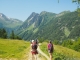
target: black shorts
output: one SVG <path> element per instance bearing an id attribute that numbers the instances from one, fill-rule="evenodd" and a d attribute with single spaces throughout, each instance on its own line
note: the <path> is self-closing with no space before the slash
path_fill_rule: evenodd
<path id="1" fill-rule="evenodd" d="M 49 53 L 53 53 L 53 50 L 48 50 Z"/>

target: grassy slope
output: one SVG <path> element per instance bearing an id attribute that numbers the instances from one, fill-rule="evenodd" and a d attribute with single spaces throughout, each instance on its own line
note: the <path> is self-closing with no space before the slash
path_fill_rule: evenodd
<path id="1" fill-rule="evenodd" d="M 69 29 L 66 27 L 65 26 L 64 33 L 66 37 L 68 37 L 70 33 Z"/>
<path id="2" fill-rule="evenodd" d="M 14 40 L 4 39 L 0 39 L 0 58 L 22 58 L 23 54 L 24 55 L 26 48 L 28 48 L 29 44 L 30 46 L 29 42 L 26 42 L 22 40 Z"/>
<path id="3" fill-rule="evenodd" d="M 4 39 L 0 39 L 0 60 L 2 58 L 4 60 L 4 59 L 8 59 L 11 60 L 9 59 L 14 60 L 28 60 L 30 52 L 30 43 L 22 40 L 16 40 Z M 42 60 L 46 60 L 40 53 L 39 56 L 41 59 Z"/>
<path id="4" fill-rule="evenodd" d="M 68 48 L 57 45 L 54 45 L 54 51 L 53 56 L 55 60 L 57 59 L 55 58 L 60 58 L 65 60 L 66 58 L 66 60 L 68 59 L 72 60 L 71 59 L 73 60 L 74 59 L 80 59 L 80 52 L 77 52 L 71 49 L 68 49 Z M 42 43 L 41 47 L 40 45 L 41 50 L 49 56 L 48 52 L 47 51 L 47 43 Z"/>
<path id="5" fill-rule="evenodd" d="M 34 27 L 34 22 L 31 26 L 26 29 L 22 30 L 22 32 L 18 35 L 20 35 L 24 34 L 27 30 L 32 30 Z"/>

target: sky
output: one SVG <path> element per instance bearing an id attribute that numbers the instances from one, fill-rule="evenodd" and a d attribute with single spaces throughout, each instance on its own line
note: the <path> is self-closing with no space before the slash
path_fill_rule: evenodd
<path id="1" fill-rule="evenodd" d="M 57 13 L 57 14 L 63 11 L 69 11 L 67 10 L 74 11 L 78 8 L 77 7 L 76 3 L 72 3 L 72 0 L 60 0 L 58 4 L 58 0 L 0 0 L 0 13 L 2 13 L 8 17 L 10 18 L 14 18 L 24 21 L 29 17 L 32 12 L 41 13 L 43 11 L 52 12 L 53 13 Z"/>

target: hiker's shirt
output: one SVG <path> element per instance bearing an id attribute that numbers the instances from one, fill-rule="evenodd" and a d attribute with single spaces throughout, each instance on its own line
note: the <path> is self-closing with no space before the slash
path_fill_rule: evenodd
<path id="1" fill-rule="evenodd" d="M 35 44 L 31 44 L 32 51 L 36 51 L 37 49 L 37 45 Z"/>
<path id="2" fill-rule="evenodd" d="M 49 43 L 47 47 L 48 48 L 48 52 L 51 53 L 53 53 L 53 44 Z"/>

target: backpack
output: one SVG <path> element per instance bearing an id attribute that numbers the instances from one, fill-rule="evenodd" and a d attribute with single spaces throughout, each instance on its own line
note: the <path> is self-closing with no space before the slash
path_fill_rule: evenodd
<path id="1" fill-rule="evenodd" d="M 53 44 L 48 44 L 48 50 L 53 51 Z"/>
<path id="2" fill-rule="evenodd" d="M 37 49 L 37 44 L 32 44 L 32 49 L 36 49 L 35 50 Z"/>

